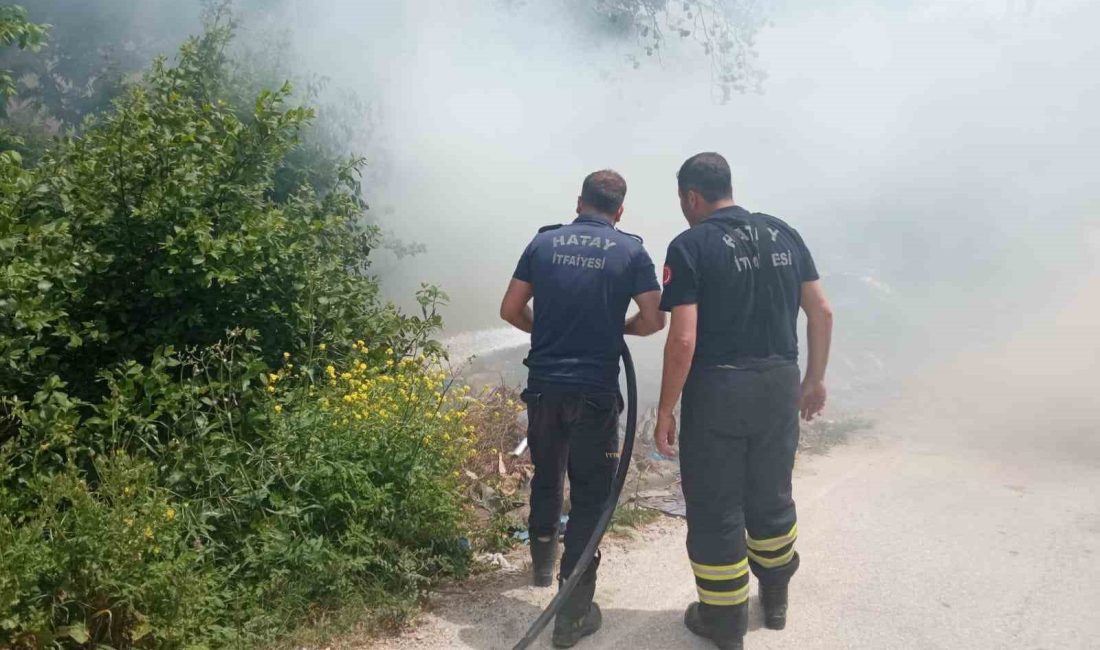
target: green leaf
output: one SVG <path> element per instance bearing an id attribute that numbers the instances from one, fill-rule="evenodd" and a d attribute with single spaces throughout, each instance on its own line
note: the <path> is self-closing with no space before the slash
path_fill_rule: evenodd
<path id="1" fill-rule="evenodd" d="M 90 637 L 84 625 L 75 625 L 64 626 L 57 628 L 57 634 L 59 638 L 69 638 L 78 643 L 87 643 Z"/>
<path id="2" fill-rule="evenodd" d="M 132 629 L 131 635 L 132 641 L 138 641 L 147 636 L 153 630 L 152 626 L 145 617 L 139 615 L 137 622 Z"/>

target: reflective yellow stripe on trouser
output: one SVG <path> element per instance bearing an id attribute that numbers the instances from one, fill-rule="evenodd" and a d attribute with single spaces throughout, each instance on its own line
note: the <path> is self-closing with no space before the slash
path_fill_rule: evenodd
<path id="1" fill-rule="evenodd" d="M 747 539 L 748 555 L 753 562 L 765 568 L 774 568 L 786 565 L 794 558 L 794 544 L 798 535 L 797 521 L 786 534 L 772 538 L 762 539 L 754 539 L 750 535 Z M 777 556 L 765 556 L 760 553 L 779 551 L 785 548 L 786 551 Z"/>
<path id="2" fill-rule="evenodd" d="M 712 581 L 733 580 L 742 577 L 748 573 L 748 564 L 746 558 L 737 563 L 728 565 L 707 565 L 694 562 L 691 562 L 694 575 L 698 578 Z"/>
<path id="3" fill-rule="evenodd" d="M 707 581 L 708 586 L 726 582 L 733 586 L 734 581 L 743 580 L 744 584 L 738 588 L 720 591 L 711 589 L 705 589 L 697 585 L 697 591 L 701 602 L 711 605 L 720 606 L 730 606 L 739 605 L 747 601 L 749 590 L 749 586 L 747 578 L 748 570 L 748 562 L 747 558 L 736 563 L 725 565 L 709 565 L 691 562 L 692 568 L 697 581 L 702 580 Z"/>
<path id="4" fill-rule="evenodd" d="M 697 591 L 701 602 L 706 604 L 718 606 L 732 606 L 739 605 L 747 601 L 749 593 L 749 584 L 733 591 L 725 592 L 712 591 L 697 587 Z"/>
<path id="5" fill-rule="evenodd" d="M 757 540 L 748 535 L 747 540 L 747 545 L 750 550 L 759 551 L 776 551 L 792 543 L 797 539 L 798 531 L 797 521 L 786 534 L 776 537 Z"/>

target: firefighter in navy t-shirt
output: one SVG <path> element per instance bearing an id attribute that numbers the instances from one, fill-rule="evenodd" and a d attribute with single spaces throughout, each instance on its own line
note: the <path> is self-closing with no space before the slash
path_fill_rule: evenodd
<path id="1" fill-rule="evenodd" d="M 604 169 L 585 178 L 576 209 L 578 216 L 571 224 L 543 227 L 522 254 L 501 306 L 501 318 L 531 335 L 531 350 L 525 362 L 530 371 L 524 398 L 528 408 L 528 443 L 535 471 L 531 486 L 530 538 L 534 585 L 552 585 L 565 473 L 569 474 L 571 507 L 559 577 L 564 582 L 576 565 L 609 496 L 618 459 L 618 418 L 622 405 L 619 389 L 619 361 L 624 334 L 647 336 L 664 328 L 665 317 L 659 308 L 660 290 L 653 264 L 639 238 L 614 228 L 622 216 L 626 185 L 619 173 Z M 553 639 L 555 647 L 569 647 L 601 627 L 601 612 L 593 600 L 598 554 L 556 618 Z M 627 321 L 626 312 L 632 299 L 641 310 Z M 533 297 L 534 310 L 527 306 Z"/>
<path id="2" fill-rule="evenodd" d="M 766 628 L 783 629 L 786 620 L 788 583 L 800 563 L 794 547 L 798 532 L 791 478 L 799 434 L 799 413 L 808 420 L 823 410 L 826 394 L 824 382 L 833 318 L 812 258 L 799 233 L 778 218 L 742 209 L 733 202 L 730 169 L 725 159 L 716 153 L 701 153 L 685 161 L 678 174 L 681 208 L 691 227 L 670 244 L 666 257 L 661 308 L 672 313 L 666 348 L 655 439 L 660 451 L 671 456 L 676 429 L 673 408 L 681 400 L 680 462 L 688 525 L 687 546 L 699 598 L 685 612 L 685 625 L 724 649 L 740 649 L 746 629 L 750 568 L 759 584 Z M 796 323 L 799 307 L 808 314 L 808 366 L 800 385 Z"/>

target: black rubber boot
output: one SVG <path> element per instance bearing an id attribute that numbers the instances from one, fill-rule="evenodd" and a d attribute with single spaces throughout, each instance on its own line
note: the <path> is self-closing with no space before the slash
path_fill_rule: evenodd
<path id="1" fill-rule="evenodd" d="M 784 630 L 786 623 L 786 617 L 788 605 L 788 584 L 780 584 L 782 585 L 760 586 L 760 594 L 764 612 L 764 625 L 767 629 L 776 630 Z"/>
<path id="2" fill-rule="evenodd" d="M 711 640 L 721 650 L 743 650 L 743 638 L 747 630 L 747 604 L 732 606 L 714 606 L 696 602 L 688 606 L 684 616 L 685 626 L 695 634 Z"/>
<path id="3" fill-rule="evenodd" d="M 600 557 L 597 556 L 574 589 L 569 595 L 556 618 L 552 639 L 553 646 L 557 648 L 569 648 L 574 646 L 584 637 L 595 633 L 602 626 L 602 614 L 598 605 L 593 600 L 596 583 L 596 572 Z M 564 583 L 564 579 L 559 578 L 559 586 Z"/>
<path id="4" fill-rule="evenodd" d="M 530 548 L 532 563 L 532 584 L 537 587 L 550 587 L 553 583 L 554 571 L 559 551 L 558 535 L 556 529 L 550 536 L 530 537 Z"/>
<path id="5" fill-rule="evenodd" d="M 788 607 L 788 588 L 791 577 L 798 569 L 800 562 L 799 556 L 796 552 L 791 562 L 783 568 L 782 572 L 766 581 L 759 579 L 759 589 L 764 615 L 764 626 L 771 630 L 781 630 L 785 629 Z"/>

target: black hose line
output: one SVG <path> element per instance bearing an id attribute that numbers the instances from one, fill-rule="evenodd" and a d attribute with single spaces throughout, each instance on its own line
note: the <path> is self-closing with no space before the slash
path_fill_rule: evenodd
<path id="1" fill-rule="evenodd" d="M 637 423 L 637 385 L 634 364 L 629 350 L 624 341 L 621 354 L 625 373 L 627 392 L 627 416 L 624 437 L 618 469 L 609 498 L 595 528 L 570 576 L 561 586 L 557 594 L 531 626 L 524 637 L 514 646 L 513 650 L 523 650 L 529 647 L 560 610 L 568 596 L 575 587 L 593 560 L 597 549 L 609 525 L 624 486 L 632 455 Z"/>

